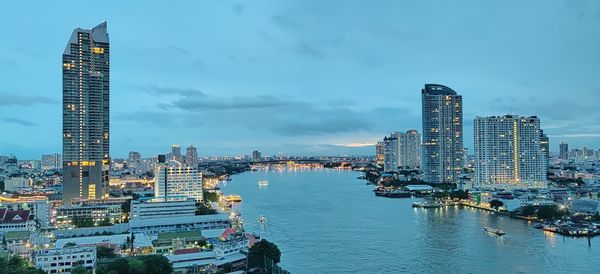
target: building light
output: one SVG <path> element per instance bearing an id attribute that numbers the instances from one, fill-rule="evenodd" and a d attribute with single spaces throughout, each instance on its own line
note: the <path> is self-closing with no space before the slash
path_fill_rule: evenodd
<path id="1" fill-rule="evenodd" d="M 104 52 L 104 48 L 97 47 L 93 47 L 92 49 L 93 53 L 98 54 L 103 54 Z"/>

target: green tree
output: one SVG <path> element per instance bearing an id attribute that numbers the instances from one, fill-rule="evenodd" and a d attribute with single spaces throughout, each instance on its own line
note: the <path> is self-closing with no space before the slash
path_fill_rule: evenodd
<path id="1" fill-rule="evenodd" d="M 281 253 L 277 246 L 275 244 L 268 241 L 264 239 L 262 239 L 262 240 L 256 243 L 250 248 L 249 253 L 250 254 L 254 256 L 260 257 L 264 256 L 272 260 L 276 263 L 279 263 L 281 258 Z"/>
<path id="2" fill-rule="evenodd" d="M 64 247 L 73 247 L 77 245 L 76 243 L 72 242 L 66 242 L 68 243 L 64 244 Z"/>
<path id="3" fill-rule="evenodd" d="M 98 259 L 109 258 L 114 258 L 118 256 L 114 253 L 114 249 L 112 248 L 107 247 L 103 246 L 97 246 L 97 257 Z"/>
<path id="4" fill-rule="evenodd" d="M 490 207 L 494 209 L 498 210 L 498 208 L 503 206 L 505 204 L 502 201 L 495 199 L 491 201 L 490 202 Z"/>
<path id="5" fill-rule="evenodd" d="M 71 274 L 87 274 L 88 272 L 88 271 L 83 265 L 79 265 L 71 269 Z"/>
<path id="6" fill-rule="evenodd" d="M 597 211 L 591 218 L 591 221 L 596 222 L 600 222 L 600 215 Z"/>
<path id="7" fill-rule="evenodd" d="M 5 274 L 44 274 L 45 272 L 40 269 L 35 268 L 27 261 L 17 256 L 9 258 L 4 257 L 0 257 L 0 273 Z"/>
<path id="8" fill-rule="evenodd" d="M 144 266 L 144 262 L 135 258 L 131 258 L 128 262 L 129 269 L 129 273 L 134 274 L 144 274 L 145 267 Z"/>
<path id="9" fill-rule="evenodd" d="M 199 202 L 197 203 L 196 204 L 196 215 L 204 215 L 217 214 L 217 211 L 209 206 L 203 203 L 204 202 Z"/>
<path id="10" fill-rule="evenodd" d="M 111 226 L 112 224 L 109 218 L 104 218 L 99 224 L 99 226 Z"/>
<path id="11" fill-rule="evenodd" d="M 161 255 L 148 255 L 150 256 L 145 256 L 140 259 L 144 262 L 145 274 L 156 274 L 169 273 L 173 272 L 172 263 L 165 257 Z"/>

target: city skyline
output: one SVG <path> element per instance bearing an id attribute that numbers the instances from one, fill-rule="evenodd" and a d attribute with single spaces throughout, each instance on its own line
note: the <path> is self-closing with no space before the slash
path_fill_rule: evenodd
<path id="1" fill-rule="evenodd" d="M 38 158 L 40 154 L 60 153 L 60 79 L 61 62 L 56 53 L 63 51 L 65 34 L 77 27 L 88 28 L 106 20 L 111 27 L 112 83 L 111 157 L 124 158 L 132 150 L 147 156 L 164 152 L 171 143 L 195 144 L 200 155 L 240 155 L 259 149 L 265 154 L 373 154 L 373 145 L 384 134 L 403 128 L 421 128 L 419 88 L 425 83 L 437 83 L 457 89 L 464 98 L 465 146 L 472 150 L 472 124 L 474 116 L 490 116 L 511 113 L 540 117 L 554 153 L 563 141 L 574 147 L 599 147 L 600 130 L 596 125 L 599 118 L 593 110 L 598 98 L 600 83 L 595 75 L 600 41 L 593 33 L 600 23 L 600 5 L 592 2 L 565 1 L 540 5 L 519 3 L 522 9 L 515 11 L 510 3 L 473 5 L 473 9 L 459 10 L 447 14 L 444 5 L 428 3 L 410 4 L 412 9 L 450 20 L 461 28 L 445 27 L 441 20 L 417 24 L 417 15 L 404 14 L 405 3 L 382 7 L 370 5 L 365 14 L 367 18 L 379 18 L 368 24 L 355 24 L 352 19 L 366 7 L 354 1 L 339 9 L 331 3 L 275 3 L 269 4 L 207 3 L 189 5 L 187 10 L 175 8 L 164 10 L 174 20 L 157 23 L 147 14 L 163 8 L 151 5 L 141 14 L 132 13 L 137 3 L 120 5 L 123 14 L 111 12 L 117 6 L 100 7 L 94 15 L 71 14 L 67 6 L 42 4 L 27 9 L 37 19 L 30 22 L 16 17 L 18 12 L 3 15 L 0 26 L 8 42 L 1 46 L 0 69 L 7 79 L 0 89 L 0 122 L 4 135 L 0 143 L 0 154 L 14 154 L 22 158 Z M 513 21 L 503 26 L 501 17 L 513 11 Z M 311 21 L 322 22 L 324 29 L 316 32 L 306 32 L 315 27 Z M 29 35 L 39 28 L 40 20 L 47 23 L 40 35 Z M 223 30 L 217 33 L 205 24 L 212 22 Z M 142 49 L 131 47 L 137 40 L 149 46 Z M 8 22 L 19 23 L 20 29 L 12 29 Z M 12 10 L 23 10 L 19 3 L 13 3 Z M 159 127 L 169 134 L 154 134 Z M 36 75 L 36 81 L 26 81 L 30 75 Z M 444 39 L 444 45 L 435 45 L 438 39 Z M 565 10 L 559 14 L 552 13 L 557 9 Z M 434 62 L 443 65 L 431 67 Z"/>

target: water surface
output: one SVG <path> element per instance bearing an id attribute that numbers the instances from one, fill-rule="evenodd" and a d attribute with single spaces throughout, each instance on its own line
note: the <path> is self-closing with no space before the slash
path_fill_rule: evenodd
<path id="1" fill-rule="evenodd" d="M 282 266 L 293 273 L 528 273 L 598 273 L 600 269 L 600 241 L 598 237 L 591 239 L 592 247 L 588 247 L 587 239 L 565 237 L 534 229 L 526 222 L 473 209 L 453 207 L 437 209 L 412 209 L 411 204 L 415 199 L 394 199 L 374 197 L 371 186 L 366 185 L 364 180 L 356 179 L 361 173 L 328 169 L 290 170 L 249 172 L 234 176 L 233 180 L 220 187 L 225 194 L 242 194 L 243 202 L 236 207 L 242 214 L 247 230 L 260 232 L 264 238 L 277 244 L 282 252 Z M 500 237 L 483 232 L 483 226 L 499 227 L 506 231 L 507 235 Z M 267 225 L 263 228 L 256 220 L 261 214 L 267 218 Z M 258 180 L 269 180 L 268 187 L 259 187 Z"/>

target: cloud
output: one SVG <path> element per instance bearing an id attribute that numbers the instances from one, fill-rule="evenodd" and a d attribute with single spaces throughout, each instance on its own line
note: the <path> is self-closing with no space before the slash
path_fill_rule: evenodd
<path id="1" fill-rule="evenodd" d="M 300 41 L 296 44 L 295 51 L 295 52 L 299 54 L 308 56 L 317 59 L 324 59 L 324 55 L 321 51 L 302 41 Z"/>
<path id="2" fill-rule="evenodd" d="M 194 127 L 243 128 L 255 130 L 265 130 L 280 136 L 320 136 L 325 135 L 369 131 L 375 129 L 384 132 L 391 132 L 397 129 L 393 125 L 398 123 L 407 125 L 419 120 L 407 109 L 390 107 L 378 107 L 358 109 L 359 105 L 355 102 L 347 99 L 335 99 L 316 102 L 302 101 L 290 96 L 261 95 L 245 96 L 218 96 L 193 88 L 144 86 L 139 89 L 154 95 L 162 96 L 157 104 L 159 111 L 148 113 L 124 114 L 118 117 L 122 120 L 144 124 L 155 124 L 174 127 Z"/>
<path id="3" fill-rule="evenodd" d="M 31 106 L 39 104 L 57 104 L 58 102 L 57 100 L 52 98 L 41 96 L 32 96 L 20 95 L 5 93 L 0 93 L 0 106 Z"/>
<path id="4" fill-rule="evenodd" d="M 31 127 L 35 127 L 38 125 L 34 123 L 33 122 L 17 118 L 3 118 L 2 121 L 9 123 L 11 123 L 23 126 Z"/>

